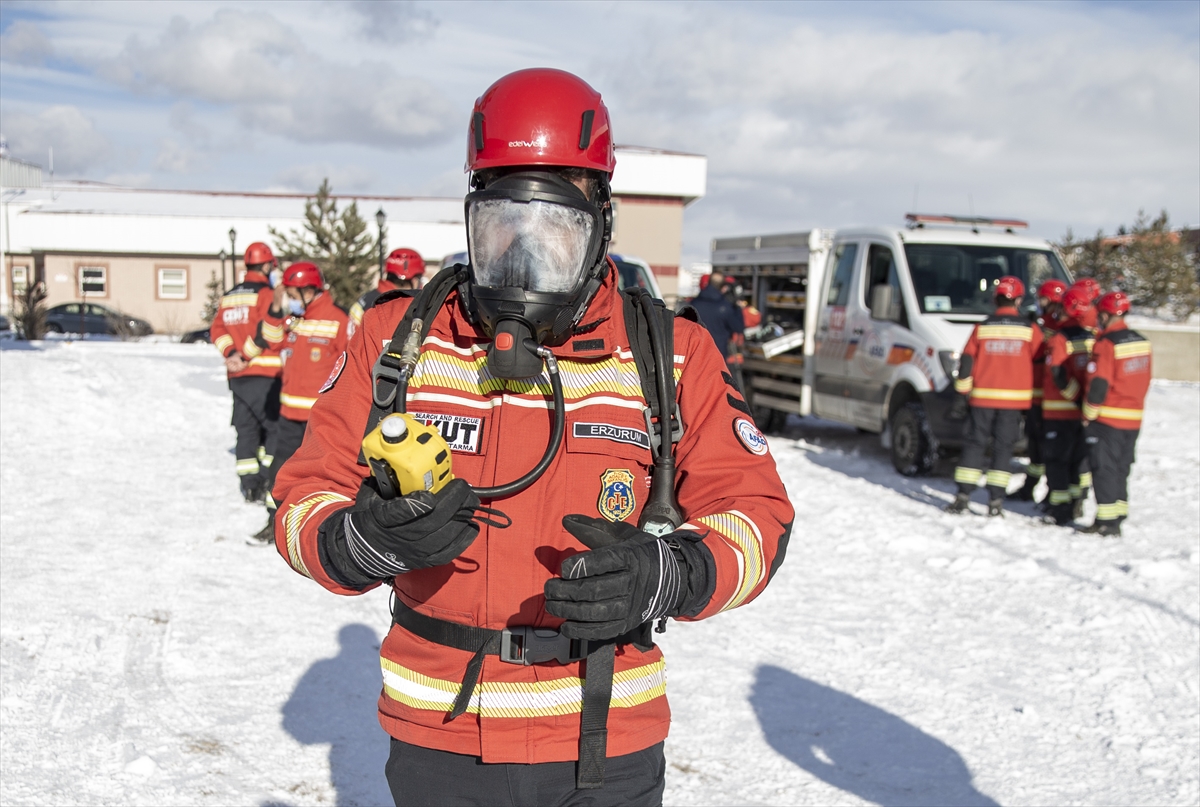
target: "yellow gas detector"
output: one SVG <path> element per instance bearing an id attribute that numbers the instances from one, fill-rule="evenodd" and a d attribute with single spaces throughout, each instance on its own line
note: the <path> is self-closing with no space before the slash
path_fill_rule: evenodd
<path id="1" fill-rule="evenodd" d="M 427 425 L 405 413 L 394 413 L 383 418 L 376 427 L 367 434 L 362 443 L 363 454 L 376 480 L 382 498 L 393 498 L 421 490 L 436 493 L 453 479 L 449 446 L 436 427 Z"/>

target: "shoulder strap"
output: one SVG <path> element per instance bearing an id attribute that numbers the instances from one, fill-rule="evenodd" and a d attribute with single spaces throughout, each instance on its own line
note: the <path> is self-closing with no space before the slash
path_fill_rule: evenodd
<path id="1" fill-rule="evenodd" d="M 650 327 L 641 300 L 642 296 L 649 297 L 649 293 L 641 287 L 624 289 L 622 293 L 623 312 L 626 331 L 635 361 L 643 393 L 648 405 L 648 421 L 651 417 L 656 423 L 648 423 L 652 452 L 657 455 L 664 421 L 659 400 L 654 346 L 649 331 Z M 662 301 L 650 297 L 653 309 L 660 318 L 668 367 L 672 368 L 667 383 L 671 399 L 667 414 L 670 421 L 670 439 L 672 444 L 678 443 L 683 431 L 675 400 L 674 357 L 674 313 L 669 310 Z"/>

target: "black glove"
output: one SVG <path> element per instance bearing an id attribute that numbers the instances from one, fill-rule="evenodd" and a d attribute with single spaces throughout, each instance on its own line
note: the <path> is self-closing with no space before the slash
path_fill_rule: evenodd
<path id="1" fill-rule="evenodd" d="M 562 519 L 563 527 L 592 550 L 567 558 L 560 566 L 561 577 L 548 580 L 544 587 L 547 613 L 567 620 L 559 630 L 570 638 L 594 640 L 611 639 L 633 630 L 644 623 L 662 617 L 698 613 L 712 594 L 710 569 L 716 570 L 711 555 L 696 533 L 681 530 L 659 538 L 644 532 L 630 524 L 570 514 Z"/>
<path id="2" fill-rule="evenodd" d="M 947 415 L 949 419 L 956 420 L 962 420 L 967 417 L 969 409 L 968 396 L 961 394 L 957 394 L 949 407 Z"/>
<path id="3" fill-rule="evenodd" d="M 335 580 L 354 588 L 410 571 L 447 564 L 460 555 L 477 537 L 480 527 L 472 519 L 480 501 L 470 486 L 462 480 L 455 478 L 436 494 L 419 491 L 397 498 L 385 499 L 378 495 L 371 482 L 365 484 L 355 505 L 331 515 L 321 526 L 322 559 Z"/>

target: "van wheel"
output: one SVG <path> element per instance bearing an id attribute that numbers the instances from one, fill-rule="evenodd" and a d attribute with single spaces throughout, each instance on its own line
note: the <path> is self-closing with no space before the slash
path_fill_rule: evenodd
<path id="1" fill-rule="evenodd" d="M 924 409 L 920 403 L 910 402 L 897 410 L 891 421 L 891 457 L 894 466 L 899 473 L 906 476 L 915 476 L 929 473 L 935 468 L 937 457 L 937 446 Z"/>

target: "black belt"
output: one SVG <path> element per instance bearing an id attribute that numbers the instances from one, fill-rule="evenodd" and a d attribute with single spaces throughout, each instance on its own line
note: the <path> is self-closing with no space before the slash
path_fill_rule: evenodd
<path id="1" fill-rule="evenodd" d="M 453 721 L 466 711 L 478 680 L 485 655 L 496 655 L 504 662 L 526 666 L 556 660 L 563 664 L 585 660 L 584 680 L 582 690 L 580 751 L 577 773 L 577 789 L 594 789 L 602 787 L 607 744 L 607 717 L 610 704 L 616 644 L 633 644 L 644 651 L 653 646 L 650 622 L 613 639 L 597 641 L 571 639 L 554 630 L 524 626 L 499 630 L 476 627 L 434 618 L 417 612 L 395 597 L 392 612 L 394 622 L 424 640 L 473 653 L 465 672 L 460 690 L 445 721 Z"/>

